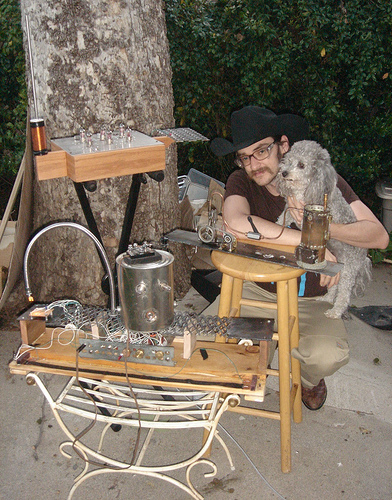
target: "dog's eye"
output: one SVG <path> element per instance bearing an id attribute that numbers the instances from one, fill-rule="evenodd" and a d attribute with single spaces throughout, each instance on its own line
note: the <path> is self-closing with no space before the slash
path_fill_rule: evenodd
<path id="1" fill-rule="evenodd" d="M 298 168 L 300 169 L 304 169 L 305 167 L 305 165 L 301 162 L 298 163 Z"/>

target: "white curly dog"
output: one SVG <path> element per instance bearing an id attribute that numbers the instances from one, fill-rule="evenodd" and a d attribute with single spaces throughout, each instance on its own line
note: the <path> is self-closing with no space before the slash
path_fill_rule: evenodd
<path id="1" fill-rule="evenodd" d="M 280 168 L 277 178 L 277 188 L 283 197 L 292 196 L 305 204 L 313 204 L 324 205 L 324 194 L 328 195 L 328 208 L 332 216 L 332 221 L 336 223 L 350 223 L 357 220 L 350 206 L 343 197 L 341 192 L 337 187 L 337 174 L 331 162 L 329 153 L 316 142 L 305 140 L 294 143 L 289 152 L 286 153 L 280 163 Z M 366 286 L 371 279 L 371 262 L 367 255 L 367 249 L 356 247 L 331 238 L 327 243 L 327 247 L 335 256 L 340 263 L 344 264 L 338 284 L 331 287 L 321 299 L 332 303 L 333 307 L 325 312 L 327 317 L 334 318 L 347 317 L 347 310 L 351 302 L 351 298 L 362 294 Z M 289 210 L 285 210 L 276 222 L 283 224 L 285 211 L 286 215 L 285 225 L 290 225 L 294 220 L 290 214 Z"/>

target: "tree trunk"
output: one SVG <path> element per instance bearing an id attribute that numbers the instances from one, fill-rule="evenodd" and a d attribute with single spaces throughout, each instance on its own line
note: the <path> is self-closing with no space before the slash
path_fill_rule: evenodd
<path id="1" fill-rule="evenodd" d="M 121 123 L 148 135 L 153 135 L 156 129 L 174 127 L 170 60 L 162 2 L 158 0 L 65 0 L 61 2 L 49 0 L 43 5 L 33 0 L 21 0 L 22 22 L 26 32 L 26 15 L 29 22 L 37 103 L 33 102 L 31 70 L 27 64 L 31 114 L 34 115 L 35 104 L 39 115 L 45 119 L 47 137 L 56 138 L 76 135 L 81 127 L 92 132 L 98 132 L 103 124 L 113 129 Z M 84 303 L 101 305 L 108 300 L 101 290 L 101 279 L 104 273 L 94 245 L 82 232 L 62 227 L 47 232 L 37 240 L 31 253 L 29 269 L 31 286 L 35 300 L 50 301 L 61 297 L 74 298 Z M 165 180 L 159 183 L 147 177 L 147 184 L 142 183 L 130 242 L 159 241 L 162 235 L 179 225 L 179 213 L 177 179 L 176 148 L 174 144 L 166 150 Z M 132 176 L 110 178 L 97 181 L 97 190 L 87 193 L 103 242 L 112 265 L 118 246 Z M 34 183 L 34 229 L 54 221 L 69 220 L 87 225 L 77 197 L 74 184 L 69 178 L 39 181 Z M 182 296 L 189 288 L 189 262 L 181 246 L 171 248 L 175 256 L 176 297 Z"/>

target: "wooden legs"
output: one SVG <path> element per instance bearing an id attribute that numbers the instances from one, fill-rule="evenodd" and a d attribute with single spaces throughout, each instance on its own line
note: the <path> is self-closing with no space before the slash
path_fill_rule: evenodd
<path id="1" fill-rule="evenodd" d="M 291 411 L 293 411 L 293 421 L 299 424 L 302 420 L 301 385 L 300 372 L 300 362 L 291 356 L 291 349 L 298 346 L 299 338 L 298 305 L 297 284 L 295 278 L 287 281 L 281 281 L 277 282 L 278 324 L 278 333 L 279 337 L 278 344 L 280 416 L 281 460 L 281 466 L 282 472 L 287 473 L 291 471 Z M 292 380 L 290 385 L 290 371 Z"/>
<path id="2" fill-rule="evenodd" d="M 236 317 L 240 315 L 240 300 L 242 296 L 243 280 L 236 278 L 234 278 L 226 274 L 222 274 L 222 281 L 220 298 L 218 314 L 221 317 L 229 317 L 232 309 L 237 309 Z"/>
<path id="3" fill-rule="evenodd" d="M 269 418 L 276 418 L 280 420 L 281 468 L 282 472 L 287 473 L 291 471 L 291 412 L 293 412 L 294 422 L 298 423 L 302 421 L 301 383 L 300 374 L 300 362 L 291 356 L 291 348 L 298 347 L 299 337 L 298 310 L 297 280 L 294 278 L 289 280 L 277 281 L 277 303 L 278 337 L 279 388 L 280 409 L 278 413 L 257 409 L 249 409 L 239 406 L 234 411 L 242 412 Z M 240 315 L 240 306 L 242 294 L 243 280 L 223 274 L 219 310 L 219 317 L 228 317 L 232 312 L 236 317 Z M 220 337 L 216 342 L 225 342 L 224 337 Z M 246 304 L 251 305 L 253 301 L 247 300 Z"/>
<path id="4" fill-rule="evenodd" d="M 240 301 L 242 294 L 243 284 L 243 280 L 232 277 L 226 274 L 222 274 L 222 281 L 220 299 L 218 313 L 219 317 L 228 317 L 232 316 L 239 317 L 240 313 Z M 226 342 L 225 337 L 218 335 L 216 337 L 216 342 Z"/>
<path id="5" fill-rule="evenodd" d="M 299 332 L 298 309 L 298 299 L 297 284 L 296 280 L 288 280 L 288 291 L 290 299 L 289 304 L 289 313 L 290 317 L 294 317 L 295 319 L 290 337 L 290 353 L 293 348 L 297 348 L 299 343 Z M 293 418 L 295 423 L 299 423 L 302 422 L 302 409 L 301 386 L 301 373 L 300 362 L 291 356 L 291 362 L 292 384 L 297 386 L 297 389 L 293 405 Z"/>
<path id="6" fill-rule="evenodd" d="M 291 418 L 290 395 L 290 362 L 289 319 L 289 304 L 288 285 L 287 281 L 277 282 L 277 295 L 278 307 L 277 311 L 278 329 L 279 338 L 278 345 L 279 379 L 280 419 L 281 465 L 282 472 L 286 473 L 291 471 Z"/>
<path id="7" fill-rule="evenodd" d="M 234 277 L 233 283 L 232 298 L 231 311 L 235 312 L 235 316 L 238 317 L 240 316 L 240 311 L 241 307 L 240 305 L 240 301 L 242 297 L 243 285 L 243 280 L 235 278 Z"/>

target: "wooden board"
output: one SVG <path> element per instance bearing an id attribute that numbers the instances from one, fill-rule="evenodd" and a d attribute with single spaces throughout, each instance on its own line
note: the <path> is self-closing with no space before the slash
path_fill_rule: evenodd
<path id="1" fill-rule="evenodd" d="M 78 145 L 73 148 L 73 138 L 64 138 L 51 141 L 51 151 L 44 155 L 35 157 L 35 162 L 37 177 L 39 181 L 68 176 L 75 182 L 80 182 L 157 171 L 165 169 L 165 150 L 173 141 L 169 138 L 152 138 L 138 132 L 134 132 L 136 139 L 129 145 L 125 142 L 122 147 L 114 145 L 112 149 L 107 145 L 101 150 L 97 147 L 89 150 Z"/>
<path id="2" fill-rule="evenodd" d="M 78 357 L 79 374 L 93 378 L 124 381 L 127 372 L 130 380 L 136 383 L 158 383 L 165 386 L 189 387 L 220 391 L 254 395 L 259 401 L 264 397 L 266 374 L 265 362 L 260 364 L 260 359 L 266 359 L 267 341 L 262 341 L 259 349 L 252 348 L 248 350 L 246 346 L 234 344 L 221 344 L 197 341 L 192 355 L 189 360 L 183 358 L 183 348 L 181 344 L 173 344 L 175 351 L 174 359 L 177 365 L 173 367 L 148 364 L 114 361 Z M 46 328 L 44 333 L 39 336 L 33 344 L 41 349 L 21 349 L 26 354 L 20 358 L 18 362 L 12 361 L 9 366 L 12 374 L 26 374 L 31 371 L 75 375 L 77 349 L 80 343 L 71 330 Z M 199 349 L 205 349 L 208 355 L 207 359 L 203 359 Z M 35 334 L 37 331 L 37 323 L 33 322 Z M 30 328 L 26 323 L 24 328 Z"/>
<path id="3" fill-rule="evenodd" d="M 18 176 L 23 178 L 18 211 L 18 217 L 13 248 L 11 258 L 8 266 L 8 274 L 6 282 L 0 298 L 0 311 L 6 303 L 11 292 L 20 277 L 21 272 L 23 265 L 23 254 L 31 234 L 33 213 L 32 208 L 33 184 L 33 169 L 31 144 L 30 123 L 28 116 L 27 120 L 25 152 L 19 170 Z M 14 203 L 17 198 L 16 195 L 19 189 L 15 190 L 15 200 L 11 203 L 9 202 L 3 216 L 3 221 L 6 225 L 11 214 Z M 15 185 L 12 191 L 14 192 Z"/>

